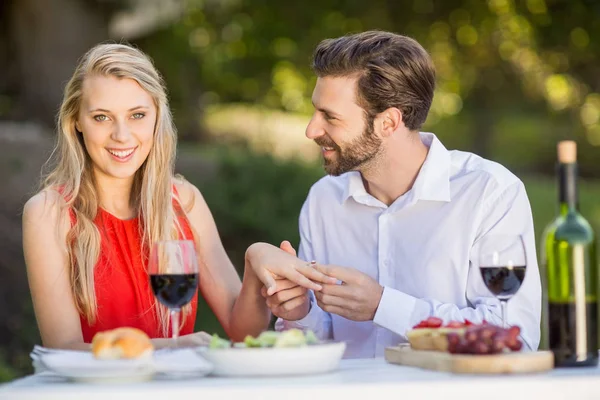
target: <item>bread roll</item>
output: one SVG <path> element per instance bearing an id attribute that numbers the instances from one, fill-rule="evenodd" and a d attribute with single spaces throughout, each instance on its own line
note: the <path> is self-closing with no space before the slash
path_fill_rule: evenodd
<path id="1" fill-rule="evenodd" d="M 458 333 L 459 335 L 463 335 L 467 328 L 437 328 L 433 329 L 423 328 L 409 330 L 406 335 L 412 349 L 417 350 L 447 351 L 448 347 L 448 333 Z"/>
<path id="2" fill-rule="evenodd" d="M 417 350 L 434 350 L 433 335 L 433 329 L 427 328 L 419 328 L 408 331 L 406 335 L 412 349 Z"/>
<path id="3" fill-rule="evenodd" d="M 117 329 L 99 332 L 95 335 L 92 341 L 92 352 L 95 358 L 100 359 L 135 359 L 151 357 L 154 349 L 152 342 L 146 333 L 136 328 L 127 327 L 117 328 Z"/>

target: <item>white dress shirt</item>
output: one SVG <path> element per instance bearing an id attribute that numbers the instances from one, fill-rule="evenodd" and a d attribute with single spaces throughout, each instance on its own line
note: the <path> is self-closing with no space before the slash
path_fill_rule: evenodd
<path id="1" fill-rule="evenodd" d="M 429 149 L 426 159 L 411 189 L 388 206 L 366 192 L 359 172 L 350 172 L 337 177 L 326 176 L 313 185 L 302 208 L 299 220 L 300 240 L 298 256 L 304 260 L 356 268 L 379 282 L 384 291 L 373 321 L 357 322 L 323 311 L 317 304 L 312 293 L 311 308 L 307 316 L 299 321 L 276 320 L 276 330 L 283 330 L 291 328 L 312 329 L 320 339 L 333 339 L 347 342 L 346 358 L 382 357 L 385 347 L 408 341 L 404 334 L 420 321 L 434 315 L 447 322 L 466 318 L 475 323 L 485 320 L 501 326 L 501 310 L 499 301 L 486 288 L 476 261 L 478 240 L 489 234 L 522 234 L 525 242 L 527 262 L 525 280 L 517 293 L 507 304 L 508 323 L 521 327 L 521 338 L 527 348 L 537 349 L 540 340 L 541 286 L 537 261 L 532 213 L 523 183 L 503 166 L 470 153 L 459 151 L 448 151 L 432 133 L 420 133 L 421 140 Z"/>

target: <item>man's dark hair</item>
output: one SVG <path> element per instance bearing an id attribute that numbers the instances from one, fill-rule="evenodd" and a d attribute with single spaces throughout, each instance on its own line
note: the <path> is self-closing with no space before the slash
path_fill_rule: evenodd
<path id="1" fill-rule="evenodd" d="M 357 75 L 358 79 L 357 84 L 357 101 L 366 112 L 368 121 L 372 122 L 377 114 L 391 107 L 395 107 L 402 111 L 404 125 L 412 131 L 420 129 L 425 121 L 432 102 L 435 86 L 435 69 L 429 55 L 419 43 L 411 38 L 394 33 L 379 31 L 368 31 L 361 33 L 348 35 L 334 39 L 323 40 L 317 47 L 314 53 L 312 67 L 318 77 L 332 76 L 336 77 Z"/>

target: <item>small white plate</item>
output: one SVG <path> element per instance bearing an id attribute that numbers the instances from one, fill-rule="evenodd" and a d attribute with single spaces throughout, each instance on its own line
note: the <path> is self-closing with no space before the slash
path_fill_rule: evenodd
<path id="1" fill-rule="evenodd" d="M 223 376 L 268 376 L 301 375 L 325 373 L 337 369 L 346 347 L 345 342 L 334 342 L 291 348 L 239 348 L 211 349 L 205 348 L 199 349 L 199 353 L 213 365 L 212 375 Z"/>
<path id="2" fill-rule="evenodd" d="M 41 355 L 38 360 L 45 368 L 63 377 L 73 381 L 105 383 L 132 382 L 146 381 L 154 378 L 165 379 L 191 379 L 208 375 L 212 370 L 212 365 L 198 354 L 194 349 L 157 350 L 152 356 L 143 359 L 127 360 L 100 360 L 95 358 L 91 352 L 80 351 L 76 352 L 58 352 Z"/>
<path id="3" fill-rule="evenodd" d="M 156 351 L 153 358 L 154 366 L 157 373 L 156 377 L 164 379 L 189 379 L 201 377 L 208 375 L 213 369 L 213 365 L 201 357 L 195 349 L 189 348 L 174 349 L 176 350 L 166 349 Z"/>
<path id="4" fill-rule="evenodd" d="M 70 380 L 85 382 L 109 382 L 113 383 L 122 382 L 136 382 L 150 380 L 156 372 L 151 358 L 131 360 L 99 360 L 94 357 L 91 352 L 79 351 L 72 351 L 70 352 L 55 352 L 42 355 L 39 360 L 46 368 L 55 373 Z"/>

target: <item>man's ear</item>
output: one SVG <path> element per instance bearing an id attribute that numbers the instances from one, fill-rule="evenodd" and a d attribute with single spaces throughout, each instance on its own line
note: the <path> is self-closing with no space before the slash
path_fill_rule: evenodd
<path id="1" fill-rule="evenodd" d="M 387 137 L 391 136 L 399 127 L 403 126 L 403 122 L 402 113 L 398 108 L 394 107 L 390 107 L 379 114 L 376 118 L 380 126 L 380 129 L 382 136 Z"/>

